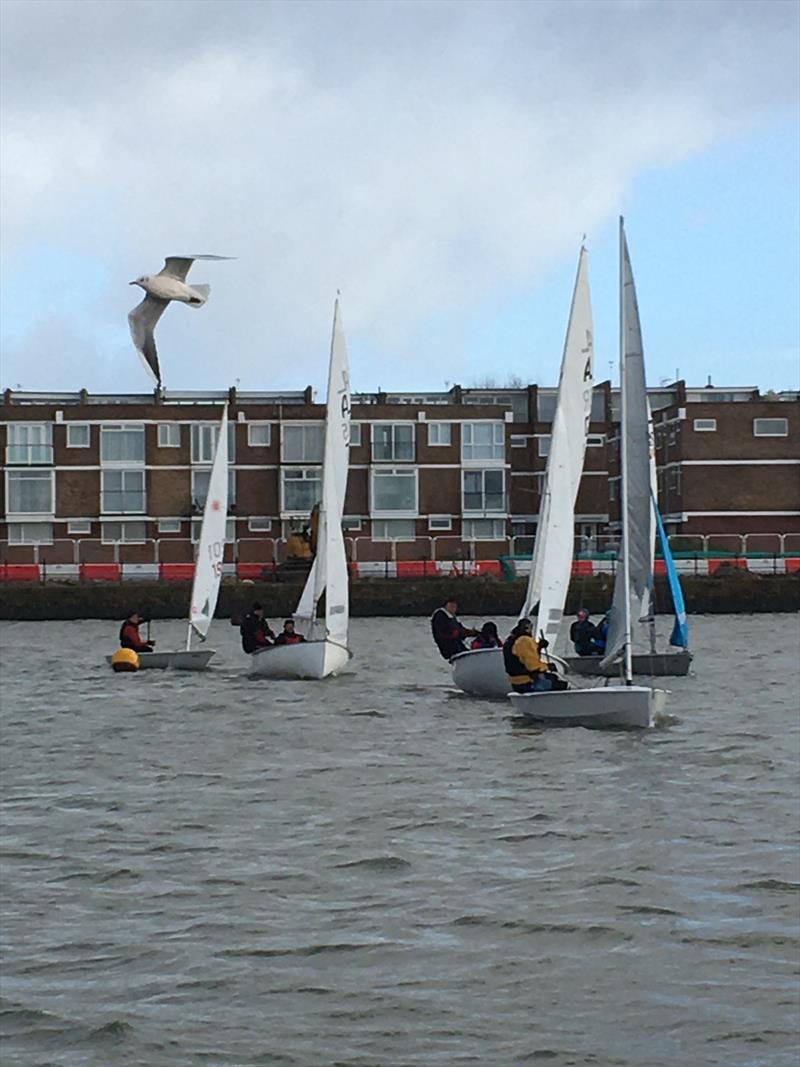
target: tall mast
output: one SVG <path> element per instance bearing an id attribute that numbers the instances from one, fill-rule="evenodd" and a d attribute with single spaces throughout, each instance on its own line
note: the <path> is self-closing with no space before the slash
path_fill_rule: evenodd
<path id="1" fill-rule="evenodd" d="M 630 570 L 629 547 L 627 423 L 626 378 L 625 369 L 626 337 L 627 325 L 625 311 L 625 271 L 624 267 L 625 251 L 624 218 L 620 215 L 619 224 L 619 257 L 620 277 L 619 282 L 620 314 L 620 394 L 621 398 L 620 427 L 621 501 L 622 541 L 624 604 L 624 621 L 625 643 L 624 661 L 625 681 L 626 685 L 632 685 L 632 630 L 630 596 Z"/>

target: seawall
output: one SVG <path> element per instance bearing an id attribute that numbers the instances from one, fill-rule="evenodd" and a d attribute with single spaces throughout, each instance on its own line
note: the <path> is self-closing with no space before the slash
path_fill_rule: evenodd
<path id="1" fill-rule="evenodd" d="M 116 583 L 0 585 L 0 620 L 42 620 L 119 619 L 134 608 L 150 618 L 180 618 L 186 615 L 190 591 L 189 582 L 126 582 Z M 524 599 L 525 581 L 509 582 L 487 577 L 407 579 L 362 579 L 351 582 L 351 615 L 355 617 L 398 616 L 427 616 L 450 595 L 456 597 L 461 615 L 472 617 L 514 616 Z M 800 575 L 760 575 L 732 569 L 719 571 L 713 576 L 685 576 L 681 580 L 689 614 L 794 612 L 800 609 Z M 268 581 L 254 584 L 225 581 L 221 589 L 216 617 L 229 618 L 242 614 L 255 599 L 263 603 L 270 619 L 290 615 L 295 606 L 302 586 L 298 583 Z M 584 604 L 595 614 L 603 612 L 611 602 L 612 578 L 608 575 L 572 579 L 566 612 L 573 613 Z M 656 608 L 661 611 L 668 611 L 669 595 L 664 581 L 656 579 Z"/>

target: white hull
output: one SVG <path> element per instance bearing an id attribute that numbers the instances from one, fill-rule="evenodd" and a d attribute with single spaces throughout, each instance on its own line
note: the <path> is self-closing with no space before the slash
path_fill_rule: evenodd
<path id="1" fill-rule="evenodd" d="M 666 703 L 666 691 L 639 686 L 606 686 L 588 689 L 522 694 L 508 693 L 514 710 L 533 722 L 564 726 L 581 726 L 594 729 L 611 728 L 646 728 L 652 725 L 656 715 L 662 711 Z"/>
<path id="2" fill-rule="evenodd" d="M 510 684 L 505 669 L 502 648 L 472 650 L 457 654 L 450 661 L 452 667 L 454 684 L 469 695 L 504 697 L 508 694 Z"/>
<path id="3" fill-rule="evenodd" d="M 203 670 L 207 667 L 210 660 L 215 654 L 215 650 L 197 649 L 166 652 L 139 653 L 140 669 L 176 669 L 196 671 Z M 106 663 L 111 664 L 112 656 L 106 656 Z"/>
<path id="4" fill-rule="evenodd" d="M 249 678 L 262 677 L 294 680 L 319 679 L 338 674 L 347 664 L 352 654 L 346 647 L 328 640 L 308 641 L 302 644 L 274 646 L 257 650 L 252 654 Z"/>

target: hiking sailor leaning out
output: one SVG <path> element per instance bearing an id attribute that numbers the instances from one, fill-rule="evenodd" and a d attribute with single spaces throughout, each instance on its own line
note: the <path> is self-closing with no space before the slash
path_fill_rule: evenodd
<path id="1" fill-rule="evenodd" d="M 541 652 L 548 647 L 548 643 L 543 637 L 536 641 L 532 635 L 532 621 L 526 617 L 519 621 L 503 645 L 504 664 L 513 690 L 519 693 L 546 691 L 567 688 L 566 683 L 557 678 L 549 664 L 541 658 Z"/>
<path id="2" fill-rule="evenodd" d="M 448 660 L 453 656 L 466 651 L 465 638 L 471 636 L 476 636 L 477 630 L 465 628 L 456 617 L 457 603 L 453 598 L 447 600 L 444 606 L 437 609 L 431 618 L 431 626 L 433 638 L 442 657 Z"/>

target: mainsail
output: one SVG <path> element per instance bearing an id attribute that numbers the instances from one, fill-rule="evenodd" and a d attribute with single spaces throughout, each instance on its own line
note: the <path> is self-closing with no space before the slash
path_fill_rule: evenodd
<path id="1" fill-rule="evenodd" d="M 615 661 L 629 640 L 627 619 L 642 619 L 649 615 L 654 533 L 651 506 L 651 449 L 642 338 L 635 287 L 623 224 L 620 219 L 621 290 L 620 299 L 621 329 L 621 394 L 622 406 L 620 426 L 621 516 L 623 539 L 615 582 L 604 664 Z"/>
<path id="2" fill-rule="evenodd" d="M 556 408 L 553 420 L 544 489 L 541 497 L 534 553 L 526 597 L 521 616 L 536 615 L 535 632 L 543 631 L 549 642 L 556 637 L 563 613 L 571 572 L 574 543 L 574 509 L 582 473 L 593 391 L 593 348 L 591 304 L 588 275 L 588 252 L 581 248 L 562 360 Z"/>
<path id="3" fill-rule="evenodd" d="M 343 645 L 347 643 L 349 611 L 347 563 L 342 530 L 342 522 L 349 464 L 351 398 L 346 343 L 337 299 L 335 305 L 328 382 L 321 504 L 317 536 L 317 552 L 295 613 L 297 622 L 310 636 L 313 632 L 319 598 L 326 590 L 325 630 L 328 638 Z"/>
<path id="4" fill-rule="evenodd" d="M 222 573 L 226 533 L 228 498 L 228 417 L 226 404 L 218 431 L 215 454 L 205 504 L 191 596 L 189 617 L 190 623 L 187 639 L 187 650 L 190 646 L 192 629 L 204 640 L 212 621 L 218 597 Z"/>

